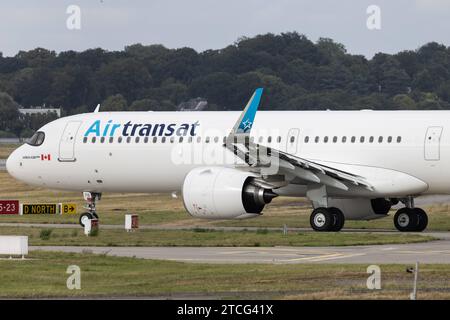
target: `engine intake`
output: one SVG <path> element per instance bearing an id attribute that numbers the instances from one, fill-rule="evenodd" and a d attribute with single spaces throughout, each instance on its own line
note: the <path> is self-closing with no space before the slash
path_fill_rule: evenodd
<path id="1" fill-rule="evenodd" d="M 263 188 L 253 183 L 254 176 L 250 173 L 231 168 L 219 167 L 205 167 L 194 169 L 188 173 L 184 180 L 182 192 L 184 205 L 189 214 L 195 217 L 209 219 L 239 219 L 255 217 L 260 215 L 266 204 L 270 203 L 273 198 L 278 195 L 271 190 Z"/>

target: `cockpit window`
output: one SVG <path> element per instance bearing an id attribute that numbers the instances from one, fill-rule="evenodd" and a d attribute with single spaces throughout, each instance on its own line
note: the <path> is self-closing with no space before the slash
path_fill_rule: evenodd
<path id="1" fill-rule="evenodd" d="M 37 131 L 27 142 L 28 144 L 32 146 L 39 146 L 44 142 L 45 138 L 45 133 L 41 131 Z"/>

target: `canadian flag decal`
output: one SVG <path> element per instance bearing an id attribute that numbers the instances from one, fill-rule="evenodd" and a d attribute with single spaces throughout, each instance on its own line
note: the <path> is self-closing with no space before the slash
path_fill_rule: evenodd
<path id="1" fill-rule="evenodd" d="M 42 161 L 46 160 L 50 161 L 51 159 L 51 155 L 49 154 L 41 154 L 41 159 Z"/>

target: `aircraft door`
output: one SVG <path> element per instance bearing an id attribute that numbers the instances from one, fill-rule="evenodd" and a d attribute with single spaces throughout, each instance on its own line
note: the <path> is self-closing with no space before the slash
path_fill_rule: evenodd
<path id="1" fill-rule="evenodd" d="M 434 161 L 440 160 L 440 141 L 442 133 L 443 128 L 441 127 L 429 127 L 427 130 L 424 145 L 424 156 L 425 160 L 429 160 Z"/>
<path id="2" fill-rule="evenodd" d="M 76 161 L 75 154 L 75 141 L 78 130 L 81 124 L 81 121 L 71 121 L 67 123 L 61 138 L 59 146 L 59 155 L 58 160 L 64 162 L 71 162 Z"/>
<path id="3" fill-rule="evenodd" d="M 300 130 L 297 128 L 291 128 L 288 133 L 286 144 L 286 152 L 290 154 L 296 154 L 298 150 L 298 142 Z"/>

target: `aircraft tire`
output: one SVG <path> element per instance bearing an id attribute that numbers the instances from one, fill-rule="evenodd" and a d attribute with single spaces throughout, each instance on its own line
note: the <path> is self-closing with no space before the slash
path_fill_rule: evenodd
<path id="1" fill-rule="evenodd" d="M 417 216 L 418 220 L 418 223 L 414 231 L 416 231 L 421 232 L 425 230 L 428 224 L 428 217 L 426 213 L 423 209 L 419 208 L 413 208 L 414 212 Z"/>
<path id="2" fill-rule="evenodd" d="M 343 227 L 345 223 L 345 217 L 343 213 L 340 209 L 333 207 L 327 209 L 332 213 L 334 220 L 333 224 L 330 230 L 331 231 L 340 231 Z"/>
<path id="3" fill-rule="evenodd" d="M 329 209 L 323 207 L 319 207 L 319 208 L 314 209 L 310 217 L 310 224 L 314 231 L 331 231 L 331 227 L 333 226 L 335 220 L 334 216 Z"/>
<path id="4" fill-rule="evenodd" d="M 83 223 L 87 222 L 87 219 L 90 220 L 94 218 L 94 217 L 91 213 L 87 212 L 83 213 L 82 213 L 79 218 L 79 224 L 83 227 L 86 225 Z"/>
<path id="5" fill-rule="evenodd" d="M 403 208 L 402 208 L 397 211 L 394 217 L 394 224 L 397 230 L 402 231 L 400 232 L 416 231 L 418 224 L 419 220 L 418 216 L 414 210 L 415 209 L 405 208 L 407 207 Z"/>

